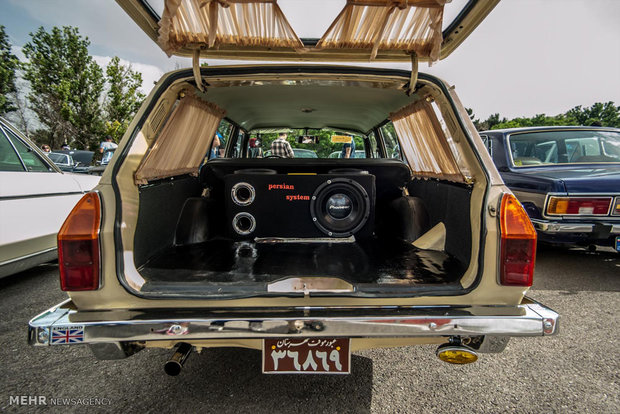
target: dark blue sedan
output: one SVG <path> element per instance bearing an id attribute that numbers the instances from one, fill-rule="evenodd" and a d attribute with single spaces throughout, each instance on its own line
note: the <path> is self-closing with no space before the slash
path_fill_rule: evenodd
<path id="1" fill-rule="evenodd" d="M 539 241 L 582 246 L 611 246 L 620 252 L 620 129 L 592 127 L 534 127 L 484 131 L 480 133 L 504 181 L 524 206 L 539 235 Z"/>

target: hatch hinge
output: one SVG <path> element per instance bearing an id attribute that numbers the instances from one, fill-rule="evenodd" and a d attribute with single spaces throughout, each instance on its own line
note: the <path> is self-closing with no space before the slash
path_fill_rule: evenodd
<path id="1" fill-rule="evenodd" d="M 407 96 L 411 96 L 411 94 L 415 92 L 417 84 L 418 76 L 418 57 L 415 51 L 411 51 L 411 62 L 412 66 L 410 79 L 409 84 L 405 92 Z"/>
<path id="2" fill-rule="evenodd" d="M 193 73 L 197 87 L 201 92 L 206 92 L 205 84 L 206 84 L 203 80 L 200 73 L 200 64 L 199 59 L 200 61 L 201 50 L 198 48 L 193 51 Z"/>

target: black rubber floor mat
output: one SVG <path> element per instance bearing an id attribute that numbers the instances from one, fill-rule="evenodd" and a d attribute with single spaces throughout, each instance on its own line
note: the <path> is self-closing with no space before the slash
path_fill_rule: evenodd
<path id="1" fill-rule="evenodd" d="M 274 243 L 234 242 L 227 240 L 214 240 L 190 246 L 173 247 L 157 255 L 139 270 L 141 274 L 148 282 L 164 283 L 205 282 L 211 284 L 230 284 L 267 283 L 286 277 L 338 277 L 352 283 L 401 284 L 450 284 L 460 279 L 466 267 L 454 258 L 442 252 L 418 249 L 404 242 L 375 239 L 362 243 Z"/>

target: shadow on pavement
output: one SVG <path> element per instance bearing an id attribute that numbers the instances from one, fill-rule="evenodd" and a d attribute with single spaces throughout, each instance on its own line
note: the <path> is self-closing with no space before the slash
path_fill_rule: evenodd
<path id="1" fill-rule="evenodd" d="M 620 254 L 610 249 L 602 249 L 592 252 L 579 248 L 565 248 L 546 245 L 539 245 L 537 252 L 536 266 L 533 289 L 542 290 L 553 290 L 564 291 L 568 294 L 579 291 L 620 291 Z"/>
<path id="2" fill-rule="evenodd" d="M 190 356 L 183 372 L 177 377 L 168 377 L 161 371 L 162 381 L 166 383 L 171 395 L 180 402 L 185 397 L 193 401 L 200 400 L 209 411 L 228 412 L 247 412 L 249 408 L 254 412 L 311 412 L 315 413 L 330 412 L 369 412 L 371 406 L 373 374 L 372 359 L 352 354 L 352 371 L 350 375 L 262 375 L 261 370 L 261 352 L 256 350 L 235 348 L 213 348 Z M 181 404 L 178 409 L 192 409 L 197 406 L 185 406 Z"/>
<path id="3" fill-rule="evenodd" d="M 31 280 L 33 280 L 40 277 L 40 274 L 56 270 L 57 273 L 58 265 L 58 261 L 47 263 L 39 265 L 21 272 L 0 278 L 0 289 L 7 288 Z"/>

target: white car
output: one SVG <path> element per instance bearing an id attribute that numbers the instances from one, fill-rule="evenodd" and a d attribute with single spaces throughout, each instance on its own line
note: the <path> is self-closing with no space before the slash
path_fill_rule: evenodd
<path id="1" fill-rule="evenodd" d="M 5 120 L 0 117 L 0 277 L 7 276 L 55 259 L 57 255 L 56 244 L 56 235 L 64 220 L 81 196 L 98 184 L 99 177 L 80 174 L 64 173 L 29 140 Z"/>

